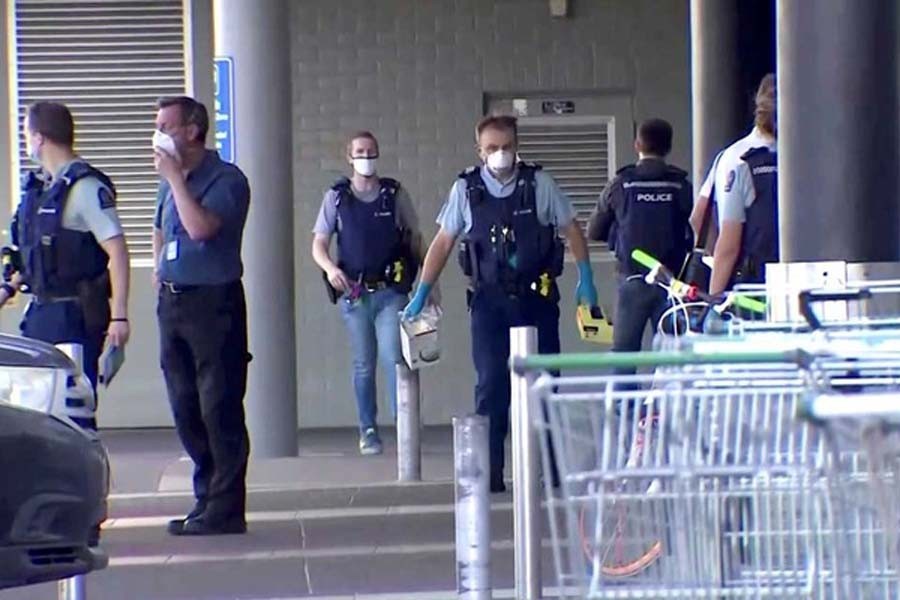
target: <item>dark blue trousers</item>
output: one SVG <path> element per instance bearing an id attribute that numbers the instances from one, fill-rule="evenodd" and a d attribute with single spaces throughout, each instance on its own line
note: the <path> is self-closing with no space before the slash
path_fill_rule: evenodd
<path id="1" fill-rule="evenodd" d="M 78 301 L 58 301 L 42 303 L 31 302 L 20 326 L 23 336 L 53 344 L 72 343 L 81 345 L 83 349 L 83 371 L 90 381 L 96 395 L 99 357 L 104 343 L 105 331 L 90 331 L 86 330 L 82 309 Z M 96 419 L 91 419 L 77 423 L 81 426 L 96 429 Z"/>
<path id="2" fill-rule="evenodd" d="M 497 289 L 484 286 L 475 291 L 470 300 L 472 354 L 477 376 L 475 391 L 476 413 L 489 416 L 491 482 L 503 481 L 504 446 L 509 427 L 511 392 L 508 363 L 510 354 L 509 331 L 510 327 L 535 326 L 538 331 L 538 349 L 540 353 L 556 353 L 560 352 L 559 323 L 560 312 L 557 302 L 534 294 L 514 298 Z"/>

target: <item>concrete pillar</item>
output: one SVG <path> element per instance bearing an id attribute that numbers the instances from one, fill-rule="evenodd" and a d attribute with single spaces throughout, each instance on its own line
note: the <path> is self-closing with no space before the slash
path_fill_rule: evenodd
<path id="1" fill-rule="evenodd" d="M 297 412 L 294 310 L 292 155 L 291 128 L 291 83 L 288 3 L 284 0 L 214 0 L 215 55 L 232 57 L 234 65 L 235 162 L 247 175 L 251 188 L 250 211 L 243 241 L 244 279 L 248 295 L 250 350 L 253 355 L 246 402 L 252 454 L 257 458 L 297 455 Z"/>
<path id="2" fill-rule="evenodd" d="M 717 152 L 738 138 L 747 125 L 744 121 L 741 109 L 738 51 L 738 23 L 737 0 L 691 0 L 692 139 L 693 180 L 697 190 L 705 177 L 709 167 Z"/>
<path id="3" fill-rule="evenodd" d="M 186 90 L 187 94 L 201 102 L 211 110 L 214 105 L 214 82 L 212 65 L 214 56 L 213 10 L 213 0 L 191 0 L 184 3 L 184 23 L 186 46 L 185 76 Z M 211 134 L 207 139 L 207 147 L 215 149 L 215 137 Z"/>
<path id="4" fill-rule="evenodd" d="M 859 262 L 894 261 L 898 260 L 898 155 L 896 33 L 896 0 L 829 0 L 825 2 L 798 2 L 794 0 L 778 0 L 776 7 L 777 30 L 779 194 L 781 261 L 785 262 L 835 260 Z"/>

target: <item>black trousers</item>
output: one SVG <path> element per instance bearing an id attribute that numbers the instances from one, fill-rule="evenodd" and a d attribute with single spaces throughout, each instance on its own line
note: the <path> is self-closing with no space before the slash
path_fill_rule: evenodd
<path id="1" fill-rule="evenodd" d="M 176 293 L 165 286 L 161 288 L 158 306 L 161 347 L 161 362 L 177 432 L 185 449 L 195 464 L 193 483 L 198 505 L 205 509 L 203 514 L 210 522 L 245 517 L 246 487 L 245 480 L 249 450 L 243 402 L 249 361 L 246 308 L 243 286 L 239 281 L 227 285 L 194 287 Z"/>
<path id="2" fill-rule="evenodd" d="M 648 322 L 655 333 L 658 322 L 669 306 L 667 294 L 661 287 L 648 284 L 640 277 L 627 278 L 620 276 L 613 334 L 613 352 L 633 352 L 641 350 L 644 333 Z M 616 374 L 635 374 L 635 368 L 615 368 Z"/>
<path id="3" fill-rule="evenodd" d="M 490 471 L 492 481 L 502 481 L 505 456 L 504 447 L 506 437 L 509 430 L 511 391 L 510 373 L 508 364 L 510 353 L 509 328 L 523 326 L 536 326 L 538 334 L 538 351 L 543 354 L 560 352 L 559 325 L 560 310 L 557 303 L 533 293 L 513 299 L 501 291 L 484 286 L 475 292 L 470 301 L 472 354 L 477 376 L 475 391 L 476 414 L 489 416 Z"/>

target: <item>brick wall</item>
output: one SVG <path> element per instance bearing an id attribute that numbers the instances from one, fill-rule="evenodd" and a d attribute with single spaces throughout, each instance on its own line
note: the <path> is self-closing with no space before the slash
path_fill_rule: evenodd
<path id="1" fill-rule="evenodd" d="M 325 188 L 347 167 L 342 155 L 346 135 L 356 129 L 371 129 L 381 141 L 380 173 L 400 178 L 412 195 L 428 238 L 434 231 L 433 221 L 457 172 L 473 162 L 473 124 L 483 113 L 486 93 L 584 92 L 625 94 L 630 100 L 632 121 L 658 115 L 671 120 L 677 134 L 672 159 L 687 167 L 690 156 L 690 90 L 688 1 L 684 0 L 571 0 L 572 16 L 564 19 L 551 19 L 547 0 L 306 0 L 291 2 L 294 171 L 299 399 L 301 427 L 355 424 L 347 341 L 337 309 L 326 302 L 319 273 L 309 254 L 312 226 Z M 470 365 L 468 323 L 464 305 L 464 283 L 453 260 L 442 277 L 446 321 L 442 363 L 423 373 L 424 417 L 428 423 L 449 422 L 449 416 L 472 409 L 473 372 Z M 578 349 L 570 300 L 574 283 L 570 272 L 562 281 L 564 309 L 561 325 L 564 349 Z M 631 123 L 617 123 L 618 145 L 630 145 Z M 614 292 L 608 283 L 600 293 L 608 298 Z M 620 166 L 633 158 L 619 153 Z M 608 266 L 597 269 L 608 278 Z M 382 399 L 382 417 L 388 416 Z"/>

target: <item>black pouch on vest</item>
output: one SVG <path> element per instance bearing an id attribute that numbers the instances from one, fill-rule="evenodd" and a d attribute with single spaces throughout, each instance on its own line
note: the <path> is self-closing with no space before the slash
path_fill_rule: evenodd
<path id="1" fill-rule="evenodd" d="M 705 291 L 709 289 L 711 274 L 711 268 L 702 260 L 705 255 L 704 248 L 694 248 L 687 255 L 678 278 L 684 282 L 695 286 L 699 289 Z"/>
<path id="2" fill-rule="evenodd" d="M 711 268 L 702 260 L 706 252 L 706 244 L 710 229 L 714 202 L 714 198 L 709 198 L 703 217 L 700 230 L 694 247 L 688 252 L 678 277 L 681 281 L 695 286 L 702 291 L 708 291 L 711 278 Z"/>
<path id="3" fill-rule="evenodd" d="M 467 241 L 462 241 L 459 247 L 459 251 L 457 257 L 459 265 L 464 275 L 471 278 L 473 275 L 471 249 Z"/>
<path id="4" fill-rule="evenodd" d="M 325 286 L 326 292 L 328 299 L 331 304 L 336 304 L 338 300 L 342 294 L 336 289 L 331 285 L 326 272 L 323 269 L 322 274 L 322 278 Z"/>
<path id="5" fill-rule="evenodd" d="M 81 307 L 86 331 L 90 333 L 105 332 L 109 325 L 111 316 L 109 301 L 111 294 L 111 286 L 108 270 L 100 276 L 93 279 L 80 281 L 77 285 L 77 291 Z"/>
<path id="6" fill-rule="evenodd" d="M 565 254 L 566 250 L 564 241 L 559 236 L 554 236 L 554 240 L 552 254 L 552 259 L 549 274 L 552 278 L 557 278 L 561 276 L 564 270 Z"/>

